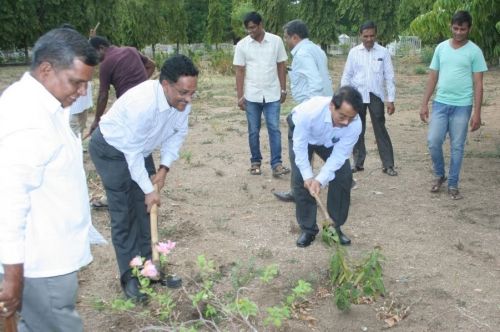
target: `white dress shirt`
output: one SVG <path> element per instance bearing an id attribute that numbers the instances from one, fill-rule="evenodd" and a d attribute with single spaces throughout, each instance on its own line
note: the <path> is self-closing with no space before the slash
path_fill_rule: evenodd
<path id="1" fill-rule="evenodd" d="M 161 146 L 160 150 L 161 156 L 160 163 L 168 167 L 179 157 L 179 151 L 188 131 L 188 117 L 191 107 L 189 103 L 183 112 L 171 107 L 168 103 L 161 85 L 158 80 L 148 80 L 130 89 L 117 100 L 110 109 L 101 119 L 99 126 L 105 140 L 109 144 L 124 153 L 132 179 L 138 184 L 145 194 L 153 192 L 154 188 L 146 169 L 144 159 L 154 151 L 157 147 Z"/>
<path id="2" fill-rule="evenodd" d="M 281 96 L 281 88 L 278 75 L 277 67 L 277 63 L 286 61 L 288 57 L 282 39 L 276 35 L 266 32 L 262 42 L 258 42 L 248 35 L 237 43 L 234 54 L 233 65 L 241 66 L 245 67 L 244 92 L 245 99 L 251 102 L 261 102 L 265 99 L 266 102 L 272 102 L 280 100 Z"/>
<path id="3" fill-rule="evenodd" d="M 292 111 L 292 119 L 295 126 L 293 134 L 293 150 L 295 154 L 295 162 L 304 180 L 310 179 L 314 176 L 312 168 L 308 158 L 308 145 L 322 145 L 328 148 L 333 147 L 333 151 L 315 178 L 324 187 L 335 178 L 335 172 L 342 167 L 347 159 L 349 158 L 361 132 L 362 127 L 360 119 L 358 115 L 347 127 L 334 127 L 332 116 L 329 106 L 331 102 L 331 97 L 322 97 L 316 96 L 297 106 Z"/>
<path id="4" fill-rule="evenodd" d="M 341 81 L 341 86 L 350 85 L 354 87 L 361 93 L 364 103 L 370 103 L 369 92 L 373 93 L 383 101 L 394 102 L 395 98 L 395 92 L 394 73 L 390 54 L 388 50 L 375 42 L 373 48 L 368 50 L 361 44 L 351 49 L 348 55 Z M 387 90 L 387 100 L 385 99 L 384 82 Z"/>
<path id="5" fill-rule="evenodd" d="M 289 72 L 290 82 L 292 96 L 295 102 L 301 103 L 309 99 L 314 96 L 333 96 L 332 82 L 328 70 L 328 62 L 326 54 L 322 49 L 307 38 L 300 41 L 291 51 L 293 58 L 291 69 Z"/>
<path id="6" fill-rule="evenodd" d="M 69 108 L 63 109 L 60 102 L 35 79 L 29 73 L 25 73 L 21 80 L 10 86 L 0 98 L 0 209 L 2 216 L 0 223 L 0 260 L 2 264 L 24 264 L 24 276 L 33 278 L 57 276 L 73 272 L 92 261 L 89 242 L 90 212 L 86 179 L 83 167 L 81 143 L 73 134 L 68 123 Z"/>

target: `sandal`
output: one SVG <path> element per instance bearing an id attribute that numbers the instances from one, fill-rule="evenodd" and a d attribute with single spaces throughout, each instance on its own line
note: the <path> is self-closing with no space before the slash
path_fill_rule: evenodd
<path id="1" fill-rule="evenodd" d="M 453 187 L 449 187 L 448 189 L 448 193 L 451 199 L 454 200 L 459 200 L 463 198 L 463 197 L 460 193 L 458 189 Z"/>
<path id="2" fill-rule="evenodd" d="M 261 164 L 259 163 L 253 163 L 251 164 L 250 173 L 252 175 L 261 175 Z"/>
<path id="3" fill-rule="evenodd" d="M 283 166 L 282 164 L 278 164 L 273 170 L 273 177 L 279 177 L 282 175 L 284 175 L 290 173 L 290 169 L 287 169 L 289 168 Z"/>
<path id="4" fill-rule="evenodd" d="M 435 193 L 439 191 L 442 185 L 447 179 L 446 175 L 441 177 L 438 177 L 433 180 L 432 185 L 430 192 Z"/>

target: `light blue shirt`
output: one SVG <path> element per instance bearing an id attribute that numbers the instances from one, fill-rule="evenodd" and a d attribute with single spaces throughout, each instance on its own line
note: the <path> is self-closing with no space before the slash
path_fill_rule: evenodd
<path id="1" fill-rule="evenodd" d="M 314 96 L 333 96 L 332 82 L 329 74 L 327 57 L 324 51 L 310 40 L 306 38 L 297 43 L 291 52 L 293 59 L 291 69 L 289 72 L 292 96 L 296 103 L 301 103 L 309 99 Z"/>
<path id="2" fill-rule="evenodd" d="M 458 49 L 454 49 L 450 44 L 451 40 L 446 40 L 437 46 L 429 69 L 439 72 L 435 101 L 449 105 L 458 106 L 468 106 L 473 104 L 473 73 L 487 71 L 487 66 L 482 51 L 477 45 L 470 41 Z"/>
<path id="3" fill-rule="evenodd" d="M 332 115 L 330 109 L 331 97 L 322 97 L 316 96 L 297 106 L 292 111 L 292 119 L 295 126 L 293 136 L 293 150 L 295 154 L 295 162 L 301 173 L 304 180 L 310 179 L 314 176 L 312 168 L 308 158 L 308 145 L 322 145 L 328 148 L 333 147 L 333 151 L 315 178 L 323 187 L 335 178 L 335 172 L 343 166 L 345 162 L 350 156 L 361 132 L 362 127 L 360 119 L 358 115 L 347 127 L 335 127 L 332 119 Z"/>

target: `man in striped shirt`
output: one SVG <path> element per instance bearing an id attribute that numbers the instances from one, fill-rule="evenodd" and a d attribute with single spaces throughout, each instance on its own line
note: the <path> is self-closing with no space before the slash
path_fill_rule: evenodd
<path id="1" fill-rule="evenodd" d="M 355 87 L 362 95 L 364 107 L 359 113 L 362 123 L 362 132 L 353 150 L 353 163 L 352 172 L 363 171 L 366 152 L 364 137 L 366 126 L 366 109 L 369 109 L 371 120 L 382 165 L 383 172 L 390 176 L 396 176 L 398 172 L 394 171 L 394 160 L 392 143 L 385 125 L 384 104 L 385 95 L 384 84 L 387 91 L 386 105 L 388 114 L 392 115 L 395 111 L 394 101 L 395 95 L 394 73 L 390 54 L 387 49 L 376 43 L 377 27 L 373 21 L 367 21 L 360 28 L 361 44 L 350 50 L 341 80 L 341 86 L 350 85 Z"/>

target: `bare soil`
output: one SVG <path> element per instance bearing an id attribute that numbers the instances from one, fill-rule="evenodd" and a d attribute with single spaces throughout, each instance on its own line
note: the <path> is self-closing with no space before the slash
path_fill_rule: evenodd
<path id="1" fill-rule="evenodd" d="M 386 259 L 383 265 L 386 296 L 371 304 L 353 305 L 349 312 L 341 312 L 334 306 L 328 284 L 328 263 L 332 251 L 318 239 L 307 249 L 296 248 L 295 243 L 298 234 L 294 204 L 278 202 L 272 194 L 272 190 L 286 190 L 289 186 L 289 176 L 273 179 L 269 165 L 269 152 L 266 128 L 261 131 L 261 146 L 264 158 L 262 176 L 254 176 L 249 173 L 249 155 L 245 115 L 235 107 L 234 78 L 204 71 L 199 79 L 199 97 L 194 103 L 189 135 L 182 149 L 181 157 L 171 169 L 162 196 L 160 211 L 160 239 L 178 242 L 170 258 L 170 269 L 183 278 L 186 292 L 193 290 L 197 272 L 196 261 L 198 255 L 214 260 L 221 274 L 217 289 L 221 296 L 232 290 L 231 271 L 244 271 L 277 263 L 280 275 L 267 286 L 255 280 L 247 284 L 243 294 L 257 303 L 260 310 L 259 318 L 253 322 L 259 331 L 379 331 L 387 328 L 387 323 L 377 318 L 377 311 L 389 311 L 388 306 L 407 308 L 408 316 L 393 327 L 392 331 L 499 331 L 500 320 L 500 212 L 498 191 L 500 187 L 500 84 L 498 68 L 493 68 L 485 75 L 484 86 L 483 127 L 468 137 L 460 184 L 464 200 L 452 201 L 444 191 L 435 195 L 429 192 L 432 175 L 426 140 L 427 126 L 420 122 L 418 111 L 427 75 L 415 75 L 416 59 L 397 59 L 395 63 L 397 86 L 396 114 L 387 118 L 387 126 L 393 142 L 398 177 L 389 177 L 383 173 L 369 120 L 366 137 L 368 153 L 364 171 L 355 174 L 358 184 L 352 195 L 350 214 L 344 230 L 354 241 L 347 251 L 353 260 L 358 260 L 378 245 Z M 128 311 L 113 311 L 109 307 L 113 300 L 122 297 L 112 244 L 93 247 L 94 262 L 81 271 L 78 310 L 83 318 L 86 331 L 138 331 L 155 326 L 167 331 L 167 324 L 140 312 L 148 308 L 140 306 Z M 315 290 L 305 307 L 309 321 L 302 316 L 286 321 L 281 329 L 264 326 L 265 308 L 282 302 L 300 278 L 310 282 Z M 181 288 L 171 293 L 178 305 L 174 315 L 181 321 L 197 318 Z M 110 225 L 107 210 L 92 210 L 93 224 L 110 241 Z M 86 155 L 85 161 L 91 196 L 100 196 L 102 191 L 90 158 Z M 0 90 L 19 78 L 24 68 L 0 68 Z M 282 111 L 283 160 L 288 164 L 285 116 L 294 105 L 288 100 Z M 345 59 L 332 59 L 334 83 L 338 84 Z M 221 330 L 246 331 L 245 325 L 221 323 Z M 104 303 L 106 308 L 100 309 L 98 303 Z"/>

